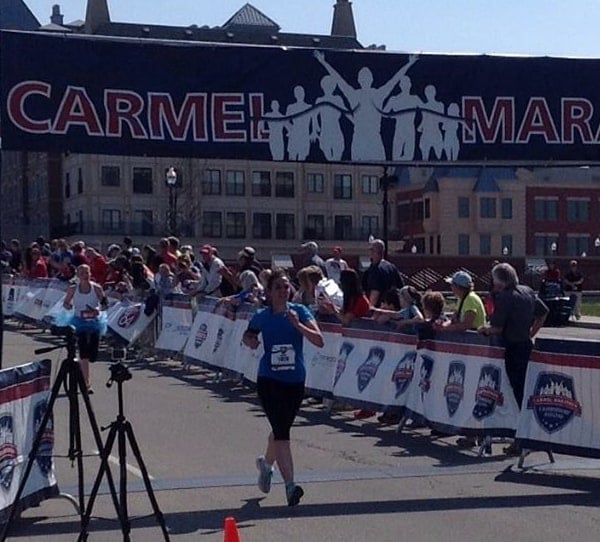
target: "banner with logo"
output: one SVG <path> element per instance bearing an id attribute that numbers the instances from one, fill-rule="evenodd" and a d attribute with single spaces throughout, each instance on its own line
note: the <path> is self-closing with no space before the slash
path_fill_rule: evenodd
<path id="1" fill-rule="evenodd" d="M 600 363 L 598 357 L 598 345 L 596 341 L 587 342 L 564 341 L 549 339 L 539 339 L 531 356 L 526 379 L 523 408 L 518 425 L 517 436 L 525 448 L 544 450 L 550 449 L 557 452 L 587 457 L 600 458 Z"/>
<path id="2" fill-rule="evenodd" d="M 0 106 L 3 148 L 11 150 L 205 158 L 321 162 L 490 162 L 598 162 L 600 104 L 596 89 L 600 74 L 600 60 L 590 59 L 443 54 L 409 54 L 370 50 L 351 51 L 311 48 L 200 43 L 138 39 L 127 40 L 79 34 L 3 31 L 0 36 Z"/>
<path id="3" fill-rule="evenodd" d="M 135 342 L 149 326 L 156 316 L 156 310 L 149 316 L 145 314 L 145 303 L 133 302 L 127 300 L 123 300 L 109 308 L 107 312 L 107 324 L 109 332 L 114 336 L 127 344 L 131 344 Z"/>
<path id="4" fill-rule="evenodd" d="M 308 341 L 304 341 L 303 349 L 306 371 L 305 389 L 308 393 L 319 396 L 325 396 L 330 397 L 333 392 L 333 388 L 339 354 L 343 328 L 341 322 L 320 320 L 319 325 L 324 338 L 324 346 L 321 348 L 317 348 Z"/>
<path id="5" fill-rule="evenodd" d="M 228 370 L 243 376 L 249 382 L 256 383 L 259 361 L 265 351 L 261 342 L 256 350 L 249 349 L 242 342 L 243 335 L 247 328 L 249 323 L 257 308 L 251 304 L 243 303 L 235 309 L 235 319 L 229 322 L 232 328 L 223 360 L 223 367 Z"/>
<path id="6" fill-rule="evenodd" d="M 504 349 L 488 345 L 489 340 L 474 333 L 455 334 L 441 333 L 436 340 L 423 342 L 417 351 L 414 377 L 406 405 L 410 412 L 421 415 L 434 427 L 450 434 L 504 436 L 514 436 L 519 410 L 504 368 Z"/>
<path id="7" fill-rule="evenodd" d="M 28 280 L 22 284 L 21 294 L 18 301 L 15 305 L 14 312 L 18 317 L 35 321 L 41 321 L 45 313 L 43 306 L 44 300 L 49 283 L 49 279 L 35 279 Z"/>
<path id="8" fill-rule="evenodd" d="M 2 307 L 4 316 L 11 317 L 14 313 L 14 309 L 17 293 L 18 295 L 19 290 L 15 283 L 13 276 L 8 274 L 2 274 L 1 278 L 2 282 Z"/>
<path id="9" fill-rule="evenodd" d="M 50 385 L 51 360 L 37 361 L 0 371 L 0 521 L 7 519 L 11 505 L 16 504 L 19 510 L 38 505 L 42 500 L 58 495 L 58 488 L 55 476 L 53 458 L 54 437 L 53 422 L 51 417 L 41 438 L 40 445 L 19 503 L 13 503 L 37 433 L 47 409 Z"/>
<path id="10" fill-rule="evenodd" d="M 182 351 L 190 334 L 193 318 L 191 297 L 179 294 L 172 294 L 161 300 L 161 329 L 155 345 L 157 349 L 166 350 L 176 352 Z"/>
<path id="11" fill-rule="evenodd" d="M 399 368 L 404 366 L 406 359 L 413 357 L 416 346 L 416 336 L 398 333 L 390 327 L 382 331 L 382 326 L 369 319 L 361 319 L 352 322 L 348 327 L 343 327 L 333 384 L 333 395 L 342 400 L 361 407 L 380 410 L 388 406 L 403 406 L 405 397 L 398 389 L 413 383 L 397 380 Z"/>

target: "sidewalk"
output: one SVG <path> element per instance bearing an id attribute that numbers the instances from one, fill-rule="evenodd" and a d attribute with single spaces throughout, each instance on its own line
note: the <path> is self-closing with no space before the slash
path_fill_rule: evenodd
<path id="1" fill-rule="evenodd" d="M 591 329 L 600 329 L 600 317 L 594 316 L 582 316 L 580 320 L 570 320 L 568 326 L 577 327 L 581 327 Z"/>

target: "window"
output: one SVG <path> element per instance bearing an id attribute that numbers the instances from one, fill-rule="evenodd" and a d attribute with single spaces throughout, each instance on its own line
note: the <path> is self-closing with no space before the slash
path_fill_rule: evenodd
<path id="1" fill-rule="evenodd" d="M 152 210 L 135 210 L 134 213 L 134 224 L 133 224 L 136 235 L 154 235 L 153 226 L 153 214 Z"/>
<path id="2" fill-rule="evenodd" d="M 275 196 L 278 197 L 290 198 L 294 198 L 295 191 L 294 186 L 294 176 L 293 172 L 283 172 L 279 171 L 276 172 L 275 185 Z"/>
<path id="3" fill-rule="evenodd" d="M 558 249 L 558 235 L 553 233 L 549 234 L 535 234 L 534 239 L 534 248 L 536 256 L 552 256 L 556 254 L 556 251 L 552 251 L 553 242 Z"/>
<path id="4" fill-rule="evenodd" d="M 585 199 L 567 199 L 567 222 L 587 222 L 589 219 L 589 200 Z"/>
<path id="5" fill-rule="evenodd" d="M 109 187 L 120 187 L 120 168 L 117 166 L 101 166 L 101 185 Z"/>
<path id="6" fill-rule="evenodd" d="M 379 177 L 374 175 L 363 175 L 361 178 L 361 192 L 364 194 L 377 194 L 379 190 Z"/>
<path id="7" fill-rule="evenodd" d="M 397 206 L 397 218 L 399 222 L 407 222 L 411 220 L 410 211 L 410 203 L 403 203 Z"/>
<path id="8" fill-rule="evenodd" d="M 149 168 L 133 167 L 133 192 L 139 194 L 153 194 L 153 189 L 152 170 L 153 169 Z"/>
<path id="9" fill-rule="evenodd" d="M 480 234 L 480 252 L 479 250 L 480 255 L 490 255 L 491 253 L 491 235 L 489 234 Z"/>
<path id="10" fill-rule="evenodd" d="M 222 221 L 221 212 L 208 211 L 203 213 L 202 226 L 202 233 L 204 237 L 220 238 L 222 235 Z"/>
<path id="11" fill-rule="evenodd" d="M 556 198 L 552 199 L 546 198 L 534 198 L 534 205 L 535 219 L 538 221 L 556 221 L 558 218 L 558 201 Z"/>
<path id="12" fill-rule="evenodd" d="M 351 239 L 352 235 L 352 215 L 336 215 L 334 218 L 334 235 L 335 239 L 343 240 L 344 239 Z"/>
<path id="13" fill-rule="evenodd" d="M 101 213 L 101 226 L 104 231 L 113 232 L 118 232 L 122 230 L 121 214 L 121 210 L 111 209 L 103 209 Z"/>
<path id="14" fill-rule="evenodd" d="M 245 191 L 244 172 L 242 171 L 228 170 L 226 173 L 225 194 L 232 196 L 245 196 Z"/>
<path id="15" fill-rule="evenodd" d="M 512 198 L 502 198 L 501 203 L 501 218 L 504 219 L 512 219 L 513 217 Z"/>
<path id="16" fill-rule="evenodd" d="M 235 238 L 237 239 L 246 237 L 246 217 L 244 212 L 226 212 L 226 238 Z"/>
<path id="17" fill-rule="evenodd" d="M 458 234 L 458 255 L 470 255 L 470 239 L 468 234 Z"/>
<path id="18" fill-rule="evenodd" d="M 207 169 L 205 172 L 204 179 L 202 185 L 202 195 L 221 195 L 221 171 L 214 169 Z"/>
<path id="19" fill-rule="evenodd" d="M 423 201 L 418 200 L 420 201 L 413 201 L 411 204 L 411 219 L 414 220 L 422 220 L 424 215 Z"/>
<path id="20" fill-rule="evenodd" d="M 252 174 L 252 196 L 261 197 L 271 197 L 271 173 L 268 171 L 254 171 Z"/>
<path id="21" fill-rule="evenodd" d="M 252 234 L 254 238 L 259 239 L 272 239 L 272 219 L 270 213 L 254 213 L 253 215 Z"/>
<path id="22" fill-rule="evenodd" d="M 276 239 L 295 239 L 295 219 L 294 214 L 290 214 L 278 213 L 276 216 Z"/>
<path id="23" fill-rule="evenodd" d="M 513 236 L 511 235 L 503 235 L 501 239 L 502 245 L 502 254 L 505 255 L 512 255 L 513 251 Z"/>
<path id="24" fill-rule="evenodd" d="M 351 175 L 341 174 L 336 174 L 334 177 L 334 199 L 352 199 L 352 179 Z"/>
<path id="25" fill-rule="evenodd" d="M 364 238 L 368 238 L 368 235 L 379 236 L 379 216 L 362 216 L 361 221 L 361 236 Z"/>
<path id="26" fill-rule="evenodd" d="M 70 174 L 67 172 L 65 175 L 65 197 L 66 199 L 70 198 L 71 193 L 70 180 Z"/>
<path id="27" fill-rule="evenodd" d="M 584 253 L 589 254 L 590 247 L 588 235 L 568 235 L 567 240 L 567 255 L 573 257 L 580 256 Z"/>
<path id="28" fill-rule="evenodd" d="M 470 218 L 470 199 L 467 197 L 458 197 L 458 218 Z"/>
<path id="29" fill-rule="evenodd" d="M 480 200 L 480 218 L 496 218 L 496 198 L 482 197 Z"/>
<path id="30" fill-rule="evenodd" d="M 428 219 L 431 218 L 431 202 L 430 198 L 426 198 L 424 201 L 424 218 Z"/>
<path id="31" fill-rule="evenodd" d="M 77 192 L 78 194 L 82 194 L 83 192 L 83 183 L 82 168 L 78 168 L 78 173 Z"/>
<path id="32" fill-rule="evenodd" d="M 324 175 L 320 173 L 308 173 L 306 178 L 307 182 L 307 192 L 312 193 L 324 193 Z"/>
<path id="33" fill-rule="evenodd" d="M 306 216 L 306 222 L 303 237 L 313 239 L 325 239 L 325 219 L 324 215 L 317 215 L 311 214 Z"/>

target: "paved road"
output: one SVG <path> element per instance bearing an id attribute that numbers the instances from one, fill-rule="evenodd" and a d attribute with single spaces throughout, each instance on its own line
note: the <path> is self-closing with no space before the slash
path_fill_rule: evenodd
<path id="1" fill-rule="evenodd" d="M 262 450 L 268 427 L 251 391 L 233 382 L 215 382 L 212 373 L 198 369 L 185 374 L 177 362 L 165 359 L 153 361 L 132 361 L 129 365 L 133 378 L 124 383 L 125 412 L 134 429 L 158 499 L 174 541 L 222 542 L 224 517 L 235 516 L 243 542 L 381 541 L 415 540 L 422 541 L 527 541 L 531 540 L 583 542 L 595 540 L 600 526 L 600 462 L 558 455 L 556 464 L 550 467 L 544 454 L 533 454 L 527 460 L 532 469 L 525 473 L 516 471 L 513 460 L 501 456 L 501 444 L 494 445 L 494 457 L 479 460 L 473 452 L 456 449 L 455 438 L 432 439 L 424 429 L 396 435 L 393 427 L 385 427 L 371 421 L 355 421 L 348 411 L 329 416 L 320 405 L 305 404 L 293 433 L 297 478 L 306 488 L 306 498 L 294 510 L 284 506 L 284 487 L 278 482 L 266 498 L 255 487 L 254 457 Z M 39 540 L 56 541 L 77 540 L 80 519 L 69 501 L 54 498 L 24 512 L 22 518 L 14 523 L 10 540 Z M 163 541 L 136 469 L 137 463 L 129 452 L 128 502 L 131 515 L 137 518 L 132 524 L 132 540 Z M 5 332 L 4 367 L 35 359 L 32 349 L 47 344 L 48 336 L 28 328 Z M 103 385 L 109 376 L 108 362 L 100 361 L 93 367 L 94 393 L 92 400 L 98 422 L 105 426 L 117 416 L 116 388 Z M 119 523 L 112 519 L 93 519 L 89 540 L 106 541 L 122 540 Z M 66 400 L 58 400 L 55 411 L 56 454 L 65 454 L 68 445 Z M 86 485 L 90 484 L 100 465 L 87 424 L 83 422 Z M 56 468 L 61 491 L 76 494 L 77 472 L 67 459 L 56 458 Z M 94 509 L 94 516 L 117 517 L 109 496 L 102 494 Z M 49 353 L 56 369 L 64 352 Z M 548 329 L 549 336 L 556 336 L 556 329 Z M 587 330 L 578 332 L 593 339 Z"/>

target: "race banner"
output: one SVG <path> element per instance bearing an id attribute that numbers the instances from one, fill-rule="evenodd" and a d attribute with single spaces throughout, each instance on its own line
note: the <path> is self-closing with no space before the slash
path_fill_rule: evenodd
<path id="1" fill-rule="evenodd" d="M 409 412 L 418 414 L 426 419 L 431 426 L 450 434 L 502 436 L 514 436 L 519 410 L 504 368 L 504 349 L 489 345 L 489 340 L 475 333 L 451 334 L 440 333 L 436 340 L 421 343 L 417 352 L 414 374 L 406 405 Z"/>
<path id="2" fill-rule="evenodd" d="M 230 323 L 232 330 L 229 336 L 227 353 L 224 356 L 223 368 L 240 375 L 249 382 L 256 383 L 257 374 L 259 361 L 264 352 L 262 341 L 256 351 L 245 346 L 242 341 L 242 337 L 248 326 L 249 322 L 256 311 L 256 307 L 247 303 L 239 305 L 235 310 L 235 319 Z"/>
<path id="3" fill-rule="evenodd" d="M 551 450 L 556 452 L 588 457 L 600 458 L 600 400 L 598 392 L 600 388 L 600 365 L 598 357 L 598 343 L 594 341 L 588 342 L 563 341 L 550 339 L 538 339 L 536 343 L 536 348 L 532 353 L 527 372 L 523 407 L 518 425 L 517 436 L 524 448 L 539 450 Z"/>
<path id="4" fill-rule="evenodd" d="M 44 308 L 44 301 L 49 283 L 48 279 L 33 279 L 22 282 L 19 298 L 14 307 L 14 314 L 24 319 L 36 321 L 41 321 L 45 313 Z"/>
<path id="5" fill-rule="evenodd" d="M 219 358 L 222 362 L 222 356 L 216 356 L 216 351 L 221 345 L 224 332 L 223 326 L 229 327 L 232 321 L 214 313 L 215 308 L 217 304 L 217 298 L 205 297 L 198 301 L 198 306 L 197 310 L 184 351 L 187 360 L 192 363 L 197 362 L 216 368 L 223 367 L 219 363 Z"/>
<path id="6" fill-rule="evenodd" d="M 335 375 L 339 354 L 342 335 L 342 325 L 339 321 L 332 319 L 330 321 L 319 319 L 319 326 L 322 332 L 324 339 L 324 346 L 321 348 L 317 348 L 308 341 L 304 341 L 304 357 L 306 369 L 306 375 L 305 386 L 307 393 L 317 396 L 331 397 L 333 392 L 333 387 Z"/>
<path id="7" fill-rule="evenodd" d="M 192 300 L 189 296 L 180 294 L 172 294 L 161 300 L 161 327 L 159 335 L 155 345 L 157 349 L 179 352 L 183 350 L 190 334 L 193 319 L 192 306 Z"/>
<path id="8" fill-rule="evenodd" d="M 58 488 L 55 476 L 53 459 L 54 435 L 52 418 L 51 416 L 42 435 L 38 450 L 19 502 L 14 502 L 34 441 L 46 412 L 49 397 L 51 364 L 50 360 L 37 361 L 0 371 L 0 521 L 7 519 L 11 507 L 14 503 L 20 511 L 38 505 L 42 500 L 58 495 Z"/>
<path id="9" fill-rule="evenodd" d="M 596 84 L 600 77 L 600 60 L 592 59 L 445 54 L 409 54 L 372 50 L 351 51 L 310 48 L 124 39 L 79 34 L 3 31 L 0 35 L 0 107 L 3 148 L 7 150 L 207 158 L 272 161 L 379 163 L 460 162 L 590 163 L 599 162 L 600 105 Z"/>
<path id="10" fill-rule="evenodd" d="M 12 275 L 2 274 L 2 303 L 3 313 L 5 317 L 14 315 L 14 307 L 18 300 L 19 287 L 15 285 L 15 281 Z"/>
<path id="11" fill-rule="evenodd" d="M 135 342 L 149 326 L 156 316 L 156 310 L 149 315 L 145 314 L 145 303 L 135 302 L 127 300 L 123 300 L 109 308 L 107 312 L 107 324 L 109 332 L 115 337 L 128 345 Z"/>
<path id="12" fill-rule="evenodd" d="M 349 327 L 343 326 L 333 383 L 333 395 L 337 398 L 363 408 L 382 410 L 389 406 L 403 406 L 405 400 L 404 387 L 412 385 L 412 381 L 403 370 L 407 359 L 414 358 L 416 346 L 416 336 L 398 333 L 390 327 L 382 331 L 382 326 L 369 319 L 362 319 L 351 322 Z M 404 375 L 398 380 L 398 374 Z"/>

